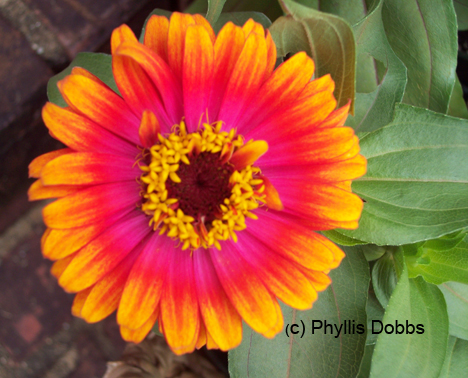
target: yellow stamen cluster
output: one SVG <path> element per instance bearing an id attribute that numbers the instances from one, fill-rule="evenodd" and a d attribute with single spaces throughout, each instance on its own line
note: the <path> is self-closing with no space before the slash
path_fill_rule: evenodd
<path id="1" fill-rule="evenodd" d="M 150 225 L 155 230 L 160 228 L 159 233 L 181 241 L 182 249 L 203 247 L 208 248 L 212 246 L 221 249 L 219 241 L 231 238 L 237 242 L 236 232 L 246 228 L 245 217 L 257 218 L 251 211 L 257 208 L 264 197 L 262 194 L 265 188 L 261 179 L 255 178 L 260 172 L 259 168 L 248 166 L 240 171 L 234 170 L 229 180 L 229 187 L 232 187 L 230 197 L 225 199 L 224 203 L 220 204 L 216 218 L 209 224 L 205 224 L 203 214 L 198 220 L 184 213 L 179 207 L 178 198 L 169 198 L 166 183 L 168 179 L 176 183 L 181 183 L 181 178 L 176 174 L 181 164 L 190 164 L 190 158 L 195 154 L 207 152 L 219 155 L 219 159 L 228 164 L 229 159 L 235 151 L 243 146 L 244 142 L 242 136 L 236 136 L 234 128 L 228 132 L 221 132 L 222 122 L 217 122 L 211 125 L 203 123 L 203 129 L 193 133 L 187 133 L 185 124 L 183 120 L 167 138 L 158 133 L 159 143 L 154 145 L 145 153 L 150 155 L 150 165 L 140 165 L 143 175 L 139 178 L 146 188 L 142 194 L 143 200 L 142 209 L 146 214 L 151 215 Z"/>

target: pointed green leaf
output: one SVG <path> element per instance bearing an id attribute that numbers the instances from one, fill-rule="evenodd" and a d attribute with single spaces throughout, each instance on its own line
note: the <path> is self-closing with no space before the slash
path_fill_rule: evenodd
<path id="1" fill-rule="evenodd" d="M 368 378 L 370 373 L 372 358 L 375 347 L 374 343 L 371 345 L 366 345 L 365 350 L 365 352 L 363 358 L 361 362 L 359 373 L 356 378 Z"/>
<path id="2" fill-rule="evenodd" d="M 357 66 L 356 87 L 355 114 L 348 117 L 346 124 L 358 131 L 373 131 L 387 124 L 393 119 L 394 105 L 402 100 L 406 83 L 406 68 L 392 50 L 386 36 L 382 21 L 382 8 L 383 0 L 375 0 L 366 17 L 357 24 L 353 26 L 356 42 Z"/>
<path id="3" fill-rule="evenodd" d="M 357 374 L 363 354 L 366 338 L 365 334 L 342 334 L 337 338 L 337 332 L 324 334 L 322 330 L 317 330 L 312 334 L 312 320 L 326 321 L 338 325 L 343 324 L 344 320 L 354 320 L 356 324 L 366 325 L 366 300 L 369 281 L 369 272 L 367 263 L 363 256 L 352 247 L 344 248 L 347 255 L 339 267 L 330 273 L 333 282 L 325 292 L 319 294 L 319 298 L 310 311 L 298 311 L 282 305 L 285 325 L 293 323 L 301 324 L 301 319 L 306 327 L 306 331 L 302 339 L 299 335 L 291 335 L 289 339 L 284 331 L 271 340 L 267 339 L 244 326 L 243 341 L 239 347 L 229 352 L 229 365 L 231 378 L 269 378 L 324 377 L 336 376 L 351 377 Z"/>
<path id="4" fill-rule="evenodd" d="M 397 378 L 401 377 L 424 378 L 438 377 L 444 361 L 448 336 L 448 318 L 444 298 L 437 286 L 426 283 L 422 278 L 409 279 L 403 261 L 402 251 L 395 253 L 395 258 L 403 264 L 403 270 L 386 309 L 382 322 L 389 332 L 393 329 L 393 334 L 382 331 L 378 336 L 373 355 L 370 378 Z M 381 330 L 380 326 L 376 324 L 375 331 Z"/>
<path id="5" fill-rule="evenodd" d="M 468 284 L 468 238 L 465 233 L 460 233 L 454 237 L 444 237 L 426 242 L 419 246 L 417 255 L 406 255 L 405 258 L 408 268 L 409 277 L 413 278 L 421 275 L 427 282 L 438 285 L 444 282 L 453 281 Z M 453 248 L 446 248 L 451 246 Z"/>
<path id="6" fill-rule="evenodd" d="M 376 296 L 383 308 L 386 308 L 393 292 L 397 284 L 399 273 L 400 275 L 403 268 L 396 260 L 394 256 L 396 251 L 395 247 L 390 247 L 388 252 L 387 252 L 378 260 L 377 260 L 372 268 L 372 281 L 374 292 Z"/>
<path id="7" fill-rule="evenodd" d="M 376 296 L 375 293 L 370 290 L 368 294 L 368 299 L 366 308 L 367 318 L 367 332 L 366 345 L 374 345 L 377 339 L 378 335 L 372 332 L 372 327 L 373 321 L 377 320 L 381 321 L 384 315 L 385 311 Z"/>
<path id="8" fill-rule="evenodd" d="M 453 0 L 455 11 L 456 11 L 458 27 L 459 30 L 467 30 L 468 28 L 468 0 Z"/>
<path id="9" fill-rule="evenodd" d="M 225 5 L 226 0 L 208 0 L 208 8 L 206 16 L 206 18 L 211 25 L 215 24 L 217 22 L 220 15 L 223 9 L 224 3 Z"/>
<path id="10" fill-rule="evenodd" d="M 389 42 L 396 54 L 408 69 L 408 80 L 403 101 L 405 103 L 443 113 L 447 112 L 450 98 L 455 81 L 455 70 L 457 63 L 457 26 L 455 13 L 452 0 L 385 0 L 382 15 L 385 28 Z"/>
<path id="11" fill-rule="evenodd" d="M 360 0 L 349 0 L 345 1 L 327 0 L 320 0 L 316 9 L 320 11 L 333 14 L 343 18 L 352 25 L 356 24 L 360 21 L 366 16 L 367 8 L 366 1 Z M 298 1 L 301 3 L 303 1 Z"/>
<path id="12" fill-rule="evenodd" d="M 269 20 L 274 20 L 282 15 L 282 11 L 277 0 L 257 0 L 253 2 L 250 0 L 227 0 L 224 5 L 223 12 L 229 13 L 238 12 L 248 12 L 263 13 Z M 205 14 L 207 11 L 207 0 L 196 0 L 184 11 L 187 13 L 192 13 Z"/>
<path id="13" fill-rule="evenodd" d="M 468 369 L 468 341 L 450 336 L 447 347 L 446 355 L 443 367 L 441 372 L 439 378 L 459 378 L 467 375 Z"/>
<path id="14" fill-rule="evenodd" d="M 396 108 L 394 121 L 387 126 L 368 134 L 361 139 L 361 152 L 368 160 L 367 175 L 353 182 L 352 190 L 365 200 L 363 212 L 358 230 L 336 230 L 346 236 L 380 245 L 396 245 L 407 244 L 438 237 L 464 228 L 468 223 L 468 191 L 465 186 L 468 182 L 468 164 L 460 163 L 468 161 L 468 121 L 443 115 L 419 108 L 399 104 Z"/>
<path id="15" fill-rule="evenodd" d="M 100 53 L 91 53 L 86 52 L 82 53 L 78 53 L 75 58 L 65 70 L 54 76 L 49 80 L 47 88 L 47 93 L 49 101 L 59 106 L 63 107 L 68 106 L 59 91 L 57 85 L 58 81 L 59 81 L 71 73 L 73 67 L 80 67 L 87 70 L 99 78 L 113 90 L 120 94 L 114 79 L 112 69 L 112 59 L 111 55 Z"/>
<path id="16" fill-rule="evenodd" d="M 313 58 L 316 66 L 315 76 L 320 77 L 330 73 L 336 85 L 334 94 L 340 106 L 346 105 L 350 99 L 354 105 L 355 79 L 355 43 L 353 33 L 348 23 L 340 17 L 314 10 L 301 5 L 291 0 L 281 0 L 281 4 L 287 16 L 281 17 L 273 23 L 270 30 L 280 56 L 284 56 L 289 53 L 295 53 L 299 51 L 306 51 L 309 56 Z"/>
<path id="17" fill-rule="evenodd" d="M 327 231 L 322 231 L 322 234 L 329 239 L 337 244 L 345 246 L 353 246 L 362 244 L 366 244 L 366 242 L 363 242 L 359 240 L 351 238 L 335 231 L 336 230 L 329 230 Z"/>
<path id="18" fill-rule="evenodd" d="M 454 282 L 447 282 L 439 286 L 446 300 L 449 319 L 450 324 L 449 329 L 450 335 L 467 340 L 468 340 L 468 285 Z"/>
<path id="19" fill-rule="evenodd" d="M 450 116 L 468 119 L 468 112 L 467 105 L 463 97 L 463 92 L 460 81 L 457 77 L 455 83 L 453 90 L 450 100 L 448 113 Z"/>
<path id="20" fill-rule="evenodd" d="M 372 261 L 376 260 L 380 258 L 389 250 L 389 246 L 378 246 L 374 244 L 366 244 L 364 245 L 360 245 L 358 249 L 363 253 L 366 258 L 367 261 Z"/>

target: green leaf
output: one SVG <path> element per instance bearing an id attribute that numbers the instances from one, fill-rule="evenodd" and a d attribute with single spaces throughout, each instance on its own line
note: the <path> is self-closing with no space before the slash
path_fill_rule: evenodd
<path id="1" fill-rule="evenodd" d="M 388 247 L 386 246 L 378 246 L 374 244 L 364 244 L 366 245 L 361 245 L 359 246 L 359 250 L 364 253 L 364 257 L 365 256 L 367 261 L 373 261 L 378 259 L 381 258 L 388 249 Z"/>
<path id="2" fill-rule="evenodd" d="M 366 135 L 360 140 L 361 152 L 368 160 L 367 175 L 353 182 L 353 191 L 366 201 L 358 230 L 336 230 L 346 236 L 380 245 L 397 245 L 414 243 L 422 240 L 433 239 L 464 228 L 468 223 L 468 191 L 466 187 L 468 180 L 468 164 L 464 164 L 468 159 L 468 121 L 443 115 L 419 108 L 399 104 L 396 108 L 394 121 L 389 125 Z"/>
<path id="3" fill-rule="evenodd" d="M 385 0 L 382 15 L 385 28 L 389 42 L 396 54 L 408 69 L 408 80 L 403 101 L 405 103 L 443 113 L 447 112 L 450 98 L 455 80 L 455 71 L 457 63 L 457 30 L 456 17 L 452 0 Z"/>
<path id="4" fill-rule="evenodd" d="M 334 230 L 329 230 L 327 231 L 321 231 L 322 234 L 329 239 L 335 243 L 340 245 L 347 246 L 353 246 L 362 244 L 366 244 L 366 242 L 363 242 L 359 240 L 352 238 L 349 237 L 337 232 Z"/>
<path id="5" fill-rule="evenodd" d="M 311 9 L 296 3 L 291 0 L 281 0 L 282 6 L 287 15 L 276 20 L 271 27 L 270 31 L 277 47 L 279 57 L 291 53 L 296 53 L 304 50 L 314 61 L 316 66 L 315 77 L 320 77 L 330 73 L 336 85 L 334 94 L 340 107 L 351 101 L 353 110 L 355 87 L 355 43 L 353 33 L 348 23 L 339 17 Z"/>
<path id="6" fill-rule="evenodd" d="M 386 36 L 382 21 L 382 8 L 383 0 L 375 0 L 367 16 L 353 27 L 356 41 L 356 53 L 357 57 L 356 74 L 356 87 L 355 114 L 348 117 L 346 124 L 358 131 L 373 131 L 389 123 L 393 117 L 395 104 L 402 100 L 406 83 L 406 68 L 392 50 Z"/>
<path id="7" fill-rule="evenodd" d="M 439 378 L 459 378 L 467 375 L 468 369 L 468 341 L 456 338 L 451 336 L 448 341 L 446 355 L 444 363 Z"/>
<path id="8" fill-rule="evenodd" d="M 367 9 L 366 2 L 361 0 L 349 0 L 345 1 L 327 0 L 298 0 L 297 3 L 301 4 L 307 7 L 312 8 L 319 11 L 328 13 L 336 15 L 344 19 L 349 23 L 353 25 L 360 21 L 361 19 L 365 17 Z"/>
<path id="9" fill-rule="evenodd" d="M 454 233 L 446 235 L 442 237 L 437 239 L 429 240 L 423 243 L 421 247 L 431 249 L 438 251 L 447 251 L 452 249 L 458 246 L 463 240 L 467 238 L 467 233 L 463 231 L 459 231 Z"/>
<path id="10" fill-rule="evenodd" d="M 468 28 L 468 0 L 454 0 L 453 2 L 457 17 L 458 29 L 461 30 L 467 30 Z"/>
<path id="11" fill-rule="evenodd" d="M 370 290 L 368 294 L 368 299 L 366 308 L 367 318 L 367 332 L 366 345 L 374 345 L 377 339 L 378 335 L 371 332 L 372 328 L 373 321 L 378 320 L 382 321 L 385 311 L 376 296 L 375 293 Z"/>
<path id="12" fill-rule="evenodd" d="M 450 335 L 467 340 L 468 340 L 468 285 L 454 282 L 447 282 L 439 286 L 445 298 L 447 305 L 447 309 L 450 323 L 449 330 Z"/>
<path id="13" fill-rule="evenodd" d="M 448 113 L 450 116 L 468 119 L 468 112 L 467 105 L 463 97 L 463 91 L 459 80 L 457 76 L 455 83 L 452 94 L 450 100 Z"/>
<path id="14" fill-rule="evenodd" d="M 361 362 L 359 373 L 356 378 L 368 378 L 370 373 L 372 358 L 375 346 L 376 345 L 366 345 L 365 350 L 364 356 Z"/>
<path id="15" fill-rule="evenodd" d="M 226 0 L 208 0 L 208 8 L 206 16 L 206 18 L 211 25 L 215 24 L 219 17 L 223 9 L 224 3 L 225 5 Z"/>
<path id="16" fill-rule="evenodd" d="M 468 236 L 463 242 L 462 239 L 467 234 L 459 233 L 454 237 L 448 238 L 444 237 L 423 243 L 418 249 L 418 254 L 405 256 L 405 260 L 407 264 L 410 278 L 421 276 L 428 282 L 438 285 L 444 282 L 453 281 L 468 284 Z M 446 248 L 451 246 L 453 248 Z"/>
<path id="17" fill-rule="evenodd" d="M 263 13 L 269 20 L 274 20 L 282 15 L 282 11 L 277 0 L 257 0 L 253 2 L 250 0 L 227 0 L 224 5 L 223 12 L 229 13 L 234 12 L 248 12 Z M 204 14 L 207 12 L 207 0 L 196 0 L 184 12 L 193 14 L 195 13 Z"/>
<path id="18" fill-rule="evenodd" d="M 68 106 L 59 91 L 57 85 L 58 81 L 59 81 L 71 73 L 73 67 L 80 67 L 87 70 L 99 78 L 113 90 L 117 93 L 120 94 L 114 79 L 112 69 L 112 59 L 111 55 L 100 53 L 91 53 L 86 52 L 82 53 L 78 53 L 75 58 L 65 70 L 54 76 L 49 81 L 47 87 L 47 94 L 49 101 L 59 106 L 63 107 Z"/>
<path id="19" fill-rule="evenodd" d="M 213 26 L 216 35 L 226 23 L 230 21 L 239 26 L 243 26 L 247 20 L 252 19 L 257 22 L 261 24 L 266 28 L 270 28 L 271 22 L 268 17 L 261 13 L 257 12 L 233 12 L 229 13 L 222 13 L 219 17 L 217 21 Z"/>
<path id="20" fill-rule="evenodd" d="M 448 336 L 448 320 L 446 307 L 443 295 L 437 287 L 427 283 L 421 278 L 409 279 L 403 261 L 402 251 L 395 253 L 395 257 L 403 266 L 403 270 L 386 309 L 382 322 L 389 332 L 393 325 L 393 333 L 381 332 L 378 336 L 373 355 L 370 377 L 375 378 L 405 377 L 422 378 L 438 377 L 444 361 Z M 382 328 L 376 324 L 374 331 L 378 331 Z M 423 327 L 423 333 L 417 329 L 418 325 Z M 410 323 L 414 328 L 409 327 Z"/>
<path id="21" fill-rule="evenodd" d="M 304 336 L 290 334 L 290 338 L 283 332 L 270 340 L 254 332 L 248 327 L 244 327 L 242 344 L 237 348 L 229 352 L 229 366 L 231 378 L 243 378 L 247 376 L 251 378 L 308 377 L 325 377 L 336 376 L 351 377 L 356 375 L 363 355 L 366 337 L 365 333 L 361 334 L 342 334 L 337 338 L 337 332 L 324 334 L 322 330 L 317 330 L 312 334 L 312 320 L 319 320 L 338 325 L 343 324 L 344 320 L 354 320 L 356 325 L 361 323 L 365 328 L 366 320 L 366 300 L 369 282 L 368 265 L 361 253 L 350 247 L 345 249 L 347 256 L 338 268 L 329 273 L 333 282 L 325 292 L 319 293 L 319 298 L 310 311 L 297 311 L 282 305 L 285 325 L 294 323 L 301 324 L 301 319 L 307 327 Z"/>
<path id="22" fill-rule="evenodd" d="M 395 247 L 390 247 L 388 252 L 387 252 L 378 260 L 377 260 L 372 269 L 372 284 L 376 296 L 383 308 L 386 308 L 393 292 L 397 284 L 398 278 L 404 266 L 398 264 L 394 257 L 394 253 L 396 252 Z"/>

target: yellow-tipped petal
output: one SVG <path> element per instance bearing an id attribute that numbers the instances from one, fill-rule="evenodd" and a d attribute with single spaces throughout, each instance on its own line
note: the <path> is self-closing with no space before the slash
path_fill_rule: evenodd
<path id="1" fill-rule="evenodd" d="M 263 184 L 265 188 L 262 194 L 266 196 L 265 197 L 264 200 L 268 208 L 279 211 L 283 210 L 284 208 L 278 192 L 274 186 L 271 183 L 265 176 L 262 176 Z"/>
<path id="2" fill-rule="evenodd" d="M 268 151 L 268 143 L 261 140 L 259 140 L 245 145 L 234 153 L 230 161 L 234 166 L 237 170 L 241 170 L 246 167 L 253 164 L 256 160 Z"/>

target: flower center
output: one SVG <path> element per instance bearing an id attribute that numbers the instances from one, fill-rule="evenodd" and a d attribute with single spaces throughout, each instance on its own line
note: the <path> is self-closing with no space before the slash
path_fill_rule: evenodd
<path id="1" fill-rule="evenodd" d="M 220 153 L 203 152 L 203 153 L 189 157 L 190 165 L 182 164 L 176 172 L 182 182 L 178 183 L 171 180 L 166 181 L 166 186 L 169 198 L 177 198 L 179 207 L 185 214 L 197 219 L 204 217 L 205 223 L 210 224 L 219 214 L 219 205 L 222 204 L 225 198 L 229 198 L 231 193 L 230 177 L 234 171 L 234 167 L 228 163 L 222 163 L 220 159 Z"/>
<path id="2" fill-rule="evenodd" d="M 221 250 L 220 241 L 231 239 L 238 241 L 235 232 L 246 228 L 245 217 L 257 219 L 256 215 L 251 212 L 265 202 L 265 191 L 264 179 L 260 174 L 260 169 L 251 165 L 258 157 L 256 146 L 266 147 L 266 142 L 244 142 L 243 138 L 233 130 L 229 132 L 220 132 L 223 123 L 205 124 L 203 129 L 193 133 L 187 133 L 183 120 L 168 137 L 158 134 L 159 142 L 143 152 L 143 163 L 140 167 L 143 172 L 140 178 L 143 188 L 141 210 L 151 217 L 150 224 L 154 230 L 159 229 L 160 233 L 179 240 L 183 244 L 182 249 L 203 247 L 208 248 L 214 246 Z"/>

